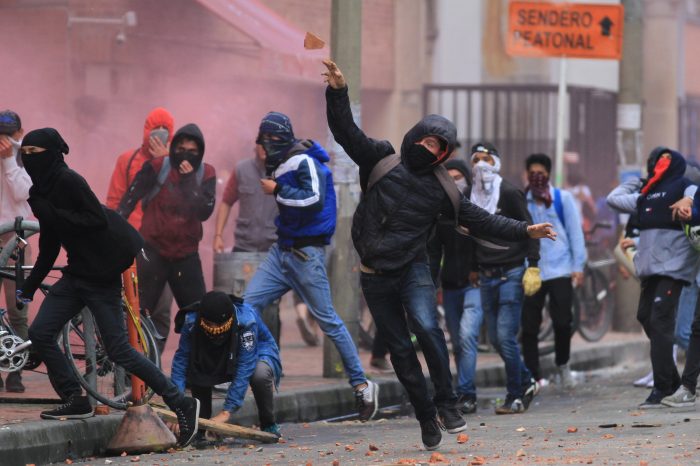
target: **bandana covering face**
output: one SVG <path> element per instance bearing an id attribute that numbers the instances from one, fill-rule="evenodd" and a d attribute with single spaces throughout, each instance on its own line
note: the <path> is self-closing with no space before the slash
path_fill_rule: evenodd
<path id="1" fill-rule="evenodd" d="M 548 209 L 552 205 L 552 201 L 549 184 L 549 177 L 542 173 L 532 173 L 528 175 L 529 185 L 527 189 L 532 193 L 534 199 L 544 203 Z"/>
<path id="2" fill-rule="evenodd" d="M 500 195 L 500 186 L 503 178 L 499 175 L 501 165 L 500 158 L 494 154 L 490 154 L 494 161 L 494 165 L 490 165 L 488 162 L 480 161 L 472 167 L 473 173 L 473 177 L 472 190 L 470 200 L 493 215 L 496 211 Z M 473 154 L 472 160 L 475 158 Z"/>
<path id="3" fill-rule="evenodd" d="M 22 147 L 29 146 L 33 146 L 47 149 L 43 152 L 31 154 L 22 154 L 21 158 L 24 166 L 34 185 L 30 188 L 30 195 L 35 194 L 44 195 L 50 192 L 59 173 L 68 167 L 64 161 L 63 154 L 69 154 L 69 147 L 58 132 L 58 131 L 52 128 L 44 128 L 29 132 L 22 140 Z"/>
<path id="4" fill-rule="evenodd" d="M 256 143 L 262 145 L 266 153 L 266 158 L 265 162 L 267 175 L 270 176 L 274 171 L 284 160 L 291 149 L 297 141 L 295 137 L 290 119 L 284 114 L 277 112 L 270 112 L 262 119 Z M 273 135 L 276 139 L 271 139 Z"/>
<path id="5" fill-rule="evenodd" d="M 663 176 L 670 166 L 671 164 L 671 158 L 661 157 L 657 161 L 653 171 L 653 175 L 643 187 L 641 190 L 642 194 L 647 194 L 653 187 L 656 184 L 663 178 Z"/>

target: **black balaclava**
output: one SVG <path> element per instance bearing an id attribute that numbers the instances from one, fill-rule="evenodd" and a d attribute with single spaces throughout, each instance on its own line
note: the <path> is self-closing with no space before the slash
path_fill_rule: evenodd
<path id="1" fill-rule="evenodd" d="M 213 291 L 205 294 L 199 305 L 199 314 L 193 330 L 193 339 L 192 352 L 190 358 L 190 375 L 199 382 L 194 385 L 210 386 L 227 381 L 231 382 L 237 362 L 238 323 L 233 301 L 229 295 L 218 291 Z"/>
<path id="2" fill-rule="evenodd" d="M 453 123 L 442 116 L 432 114 L 426 116 L 405 134 L 401 147 L 401 158 L 403 163 L 414 173 L 427 173 L 433 171 L 436 166 L 446 161 L 449 156 L 453 151 L 457 141 L 457 134 L 456 129 Z M 432 154 L 428 149 L 417 143 L 426 136 L 434 136 L 439 140 L 441 145 L 440 152 L 436 155 Z"/>
<path id="3" fill-rule="evenodd" d="M 43 128 L 31 131 L 25 135 L 22 141 L 22 147 L 33 146 L 47 149 L 43 152 L 21 155 L 22 162 L 33 183 L 30 194 L 35 194 L 44 195 L 50 192 L 60 172 L 68 168 L 64 161 L 63 154 L 69 154 L 69 147 L 58 132 L 58 131 L 52 128 Z"/>
<path id="4" fill-rule="evenodd" d="M 265 163 L 266 169 L 266 173 L 269 177 L 274 171 L 285 159 L 287 155 L 297 141 L 294 134 L 291 122 L 288 116 L 278 112 L 269 112 L 261 121 L 257 138 L 256 143 L 262 145 L 266 153 L 266 158 Z M 278 138 L 276 141 L 269 137 L 274 136 Z"/>
<path id="5" fill-rule="evenodd" d="M 202 162 L 205 149 L 204 139 L 201 131 L 196 124 L 190 123 L 179 129 L 174 135 L 171 143 L 169 155 L 172 167 L 177 170 L 183 161 L 187 160 L 194 169 L 189 175 L 195 174 Z M 178 143 L 184 139 L 188 139 L 194 141 L 198 148 L 198 152 L 192 151 L 177 151 Z"/>

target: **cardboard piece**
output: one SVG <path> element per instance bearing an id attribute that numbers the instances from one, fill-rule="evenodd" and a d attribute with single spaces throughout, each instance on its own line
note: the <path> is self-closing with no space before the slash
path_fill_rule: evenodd
<path id="1" fill-rule="evenodd" d="M 316 35 L 310 32 L 307 32 L 304 39 L 304 48 L 309 50 L 320 49 L 324 48 L 325 42 L 320 38 Z"/>

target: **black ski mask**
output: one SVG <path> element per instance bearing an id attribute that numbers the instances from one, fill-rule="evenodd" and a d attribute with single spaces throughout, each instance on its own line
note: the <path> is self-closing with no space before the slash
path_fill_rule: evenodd
<path id="1" fill-rule="evenodd" d="M 172 153 L 171 159 L 173 166 L 178 167 L 178 169 L 183 161 L 188 161 L 193 168 L 193 173 L 198 169 L 201 163 L 202 159 L 197 152 L 193 151 L 180 151 Z"/>
<path id="2" fill-rule="evenodd" d="M 58 175 L 63 169 L 67 169 L 63 155 L 69 153 L 69 147 L 58 132 L 58 131 L 52 128 L 45 128 L 31 131 L 25 135 L 22 141 L 22 148 L 32 146 L 47 149 L 42 152 L 25 154 L 20 148 L 22 162 L 33 183 L 30 194 L 35 194 L 44 195 L 50 192 Z"/>
<path id="3" fill-rule="evenodd" d="M 287 155 L 296 142 L 290 119 L 284 114 L 277 112 L 269 112 L 262 120 L 259 129 L 259 133 L 255 143 L 262 145 L 266 155 L 265 165 L 267 176 L 271 176 L 276 169 L 285 159 Z"/>
<path id="4" fill-rule="evenodd" d="M 406 163 L 408 164 L 408 168 L 412 171 L 417 172 L 424 170 L 428 171 L 433 169 L 433 165 L 437 160 L 436 156 L 432 152 L 422 145 L 418 144 L 413 144 L 407 151 Z"/>

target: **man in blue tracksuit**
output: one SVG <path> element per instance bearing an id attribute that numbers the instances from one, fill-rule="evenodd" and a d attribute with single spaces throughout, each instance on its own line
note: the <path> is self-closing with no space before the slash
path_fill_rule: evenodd
<path id="1" fill-rule="evenodd" d="M 184 393 L 186 383 L 190 386 L 193 396 L 201 402 L 201 417 L 210 419 L 212 412 L 212 387 L 223 382 L 231 382 L 224 402 L 223 410 L 211 420 L 228 423 L 230 416 L 242 406 L 247 389 L 250 384 L 257 405 L 261 430 L 280 436 L 279 428 L 275 421 L 273 396 L 282 372 L 278 347 L 269 331 L 253 308 L 238 298 L 216 290 L 204 295 L 201 301 L 180 310 L 175 319 L 175 329 L 180 335 L 179 345 L 173 360 L 171 377 L 178 389 Z"/>
<path id="2" fill-rule="evenodd" d="M 301 297 L 325 334 L 332 340 L 340 354 L 349 382 L 354 389 L 360 420 L 367 421 L 376 414 L 378 386 L 366 379 L 356 347 L 347 329 L 333 307 L 325 263 L 324 247 L 330 243 L 336 225 L 336 200 L 331 171 L 326 165 L 329 160 L 328 154 L 318 143 L 308 140 L 300 141 L 295 138 L 289 117 L 277 112 L 270 112 L 261 121 L 257 142 L 262 145 L 266 153 L 266 171 L 269 178 L 261 180 L 264 193 L 275 196 L 279 209 L 276 221 L 278 239 L 249 283 L 244 296 L 245 301 L 259 312 L 292 288 Z"/>

